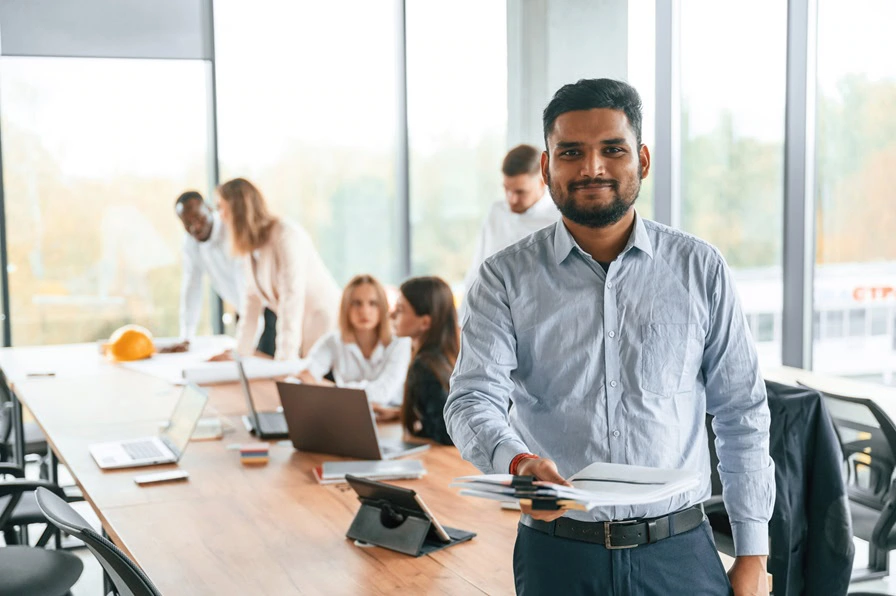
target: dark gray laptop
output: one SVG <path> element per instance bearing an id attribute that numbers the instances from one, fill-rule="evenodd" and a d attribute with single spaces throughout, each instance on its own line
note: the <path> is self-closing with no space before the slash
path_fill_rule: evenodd
<path id="1" fill-rule="evenodd" d="M 247 403 L 249 414 L 242 417 L 244 424 L 249 431 L 261 439 L 283 439 L 288 437 L 288 430 L 283 413 L 278 411 L 270 412 L 260 412 L 256 410 L 252 396 L 249 383 L 245 373 L 242 361 L 238 356 L 234 355 L 237 366 L 242 387 Z"/>
<path id="2" fill-rule="evenodd" d="M 277 386 L 289 432 L 289 437 L 296 449 L 301 450 L 370 460 L 391 459 L 420 452 L 429 448 L 429 443 L 379 441 L 374 415 L 364 390 L 293 383 L 278 382 Z"/>

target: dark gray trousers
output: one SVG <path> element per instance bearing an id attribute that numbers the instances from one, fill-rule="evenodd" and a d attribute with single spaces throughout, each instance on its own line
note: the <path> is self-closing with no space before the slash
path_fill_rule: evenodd
<path id="1" fill-rule="evenodd" d="M 276 329 L 277 315 L 269 309 L 265 307 L 264 312 L 264 329 L 262 334 L 259 339 L 257 350 L 272 357 L 274 356 L 276 348 Z"/>
<path id="2" fill-rule="evenodd" d="M 705 520 L 702 525 L 688 532 L 651 544 L 629 549 L 608 550 L 603 545 L 550 536 L 520 523 L 513 556 L 513 563 L 516 591 L 519 596 L 563 595 L 652 596 L 686 595 L 691 596 L 725 596 L 733 593 L 715 546 L 709 523 Z"/>

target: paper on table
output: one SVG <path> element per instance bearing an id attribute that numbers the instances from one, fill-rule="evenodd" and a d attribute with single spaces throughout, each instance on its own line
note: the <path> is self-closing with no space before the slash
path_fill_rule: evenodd
<path id="1" fill-rule="evenodd" d="M 458 477 L 452 485 L 463 488 L 460 494 L 504 501 L 525 498 L 539 498 L 551 500 L 570 500 L 582 504 L 589 510 L 599 506 L 629 505 L 653 503 L 696 488 L 699 484 L 699 476 L 693 471 L 665 469 L 597 462 L 576 473 L 569 479 L 573 487 L 538 481 L 533 487 L 511 487 L 513 476 L 506 474 Z"/>
<path id="2" fill-rule="evenodd" d="M 226 336 L 213 336 L 211 337 L 200 337 L 192 339 L 188 351 L 168 354 L 157 353 L 147 359 L 129 362 L 119 363 L 122 367 L 162 379 L 173 384 L 185 384 L 183 370 L 207 362 L 209 358 L 232 348 L 235 344 L 233 338 Z M 157 348 L 171 343 L 171 340 L 163 339 L 155 339 Z"/>
<path id="3" fill-rule="evenodd" d="M 181 383 L 190 382 L 200 385 L 239 381 L 239 376 L 236 363 L 232 361 L 226 362 L 203 362 L 183 369 Z M 305 361 L 299 359 L 282 361 L 277 361 L 254 357 L 242 358 L 244 371 L 248 379 L 272 378 L 297 373 L 305 368 Z"/>
<path id="4" fill-rule="evenodd" d="M 234 339 L 226 336 L 199 337 L 191 341 L 190 348 L 187 352 L 164 354 L 155 354 L 150 358 L 137 361 L 121 363 L 123 367 L 159 378 L 174 384 L 184 384 L 189 381 L 198 384 L 207 384 L 233 382 L 239 379 L 236 363 L 232 361 L 208 362 L 209 358 L 234 347 Z M 243 360 L 246 376 L 250 379 L 274 377 L 297 373 L 304 368 L 304 361 L 298 359 L 286 361 L 277 361 L 254 357 L 250 357 Z"/>

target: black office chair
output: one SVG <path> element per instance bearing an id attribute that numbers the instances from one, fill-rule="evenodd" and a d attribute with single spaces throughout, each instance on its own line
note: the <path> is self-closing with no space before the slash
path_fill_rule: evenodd
<path id="1" fill-rule="evenodd" d="M 0 419 L 0 462 L 9 461 L 12 451 L 11 435 L 14 428 L 12 417 L 12 394 L 5 376 L 0 370 L 0 418 L 6 418 L 5 422 Z M 24 454 L 26 458 L 38 461 L 41 466 L 41 478 L 47 478 L 46 458 L 48 453 L 48 443 L 38 424 L 32 421 L 23 422 Z"/>
<path id="2" fill-rule="evenodd" d="M 39 547 L 17 546 L 0 547 L 0 594 L 7 596 L 34 596 L 38 594 L 48 596 L 67 596 L 71 594 L 70 589 L 79 579 L 84 565 L 78 557 L 65 551 L 47 550 Z"/>
<path id="3" fill-rule="evenodd" d="M 18 531 L 33 524 L 46 524 L 46 528 L 36 543 L 37 546 L 44 547 L 52 536 L 58 534 L 58 530 L 50 524 L 37 505 L 34 492 L 39 487 L 46 487 L 61 496 L 65 494 L 62 488 L 47 481 L 25 481 L 24 469 L 10 463 L 0 463 L 0 527 L 7 545 L 23 544 L 18 535 Z M 21 481 L 14 482 L 12 486 L 25 486 L 20 492 L 17 488 L 15 494 L 10 490 L 5 492 L 3 488 L 10 480 Z"/>
<path id="4" fill-rule="evenodd" d="M 38 489 L 36 493 L 37 504 L 47 519 L 61 530 L 83 541 L 98 560 L 110 578 L 119 596 L 162 596 L 143 571 L 109 540 L 95 532 L 89 524 L 62 498 L 49 490 Z"/>
<path id="5" fill-rule="evenodd" d="M 31 596 L 36 594 L 62 596 L 70 593 L 70 589 L 78 580 L 83 570 L 83 562 L 76 556 L 67 552 L 20 545 L 9 545 L 0 548 L 0 594 L 7 596 Z M 0 502 L 6 503 L 0 507 L 0 527 L 5 527 L 13 516 L 22 497 L 33 493 L 35 489 L 45 490 L 50 495 L 62 493 L 61 489 L 45 481 L 35 481 L 16 478 L 0 482 Z"/>
<path id="6" fill-rule="evenodd" d="M 10 440 L 12 428 L 12 403 L 0 403 L 0 463 L 9 461 L 12 455 L 10 445 Z"/>
<path id="7" fill-rule="evenodd" d="M 768 569 L 774 579 L 775 594 L 783 595 L 814 594 L 846 594 L 850 584 L 854 557 L 853 534 L 847 496 L 847 488 L 841 471 L 843 458 L 837 434 L 824 398 L 819 391 L 766 381 L 770 417 L 769 440 L 770 454 L 775 463 L 776 496 L 773 514 L 769 524 L 770 553 L 768 559 Z M 707 430 L 712 465 L 712 485 L 714 496 L 704 506 L 720 550 L 725 551 L 724 542 L 733 547 L 730 522 L 720 498 L 721 486 L 711 424 L 707 420 Z"/>
<path id="8" fill-rule="evenodd" d="M 820 390 L 833 420 L 840 441 L 847 473 L 847 488 L 854 535 L 869 543 L 869 561 L 867 569 L 853 575 L 852 582 L 881 578 L 889 575 L 888 559 L 890 550 L 896 549 L 896 480 L 893 476 L 896 469 L 896 426 L 887 414 L 871 399 L 839 395 Z"/>

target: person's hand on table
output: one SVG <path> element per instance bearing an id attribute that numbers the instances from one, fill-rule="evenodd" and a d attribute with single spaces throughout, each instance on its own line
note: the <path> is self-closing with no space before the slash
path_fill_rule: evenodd
<path id="1" fill-rule="evenodd" d="M 208 362 L 221 362 L 232 361 L 233 357 L 230 350 L 228 350 L 211 357 L 208 360 Z"/>
<path id="2" fill-rule="evenodd" d="M 524 476 L 534 476 L 537 480 L 544 481 L 567 486 L 572 486 L 569 482 L 560 475 L 555 464 L 552 460 L 541 458 L 528 458 L 519 462 L 516 471 L 517 475 Z M 529 515 L 534 519 L 547 522 L 553 521 L 563 516 L 566 511 L 565 509 L 553 510 L 533 510 L 530 505 L 523 505 L 521 502 L 520 507 L 521 512 Z"/>
<path id="3" fill-rule="evenodd" d="M 306 369 L 301 372 L 297 375 L 298 380 L 305 384 L 317 385 L 321 384 L 315 376 L 310 373 L 310 371 Z"/>
<path id="4" fill-rule="evenodd" d="M 166 346 L 156 351 L 161 354 L 174 353 L 180 353 L 185 352 L 189 350 L 190 342 L 189 340 L 185 340 L 168 346 Z"/>
<path id="5" fill-rule="evenodd" d="M 753 555 L 755 556 L 742 556 L 736 557 L 735 561 L 728 574 L 735 596 L 769 596 L 769 590 L 767 568 L 767 556 Z"/>
<path id="6" fill-rule="evenodd" d="M 372 406 L 373 411 L 378 422 L 388 422 L 398 420 L 400 417 L 400 408 L 386 406 L 374 403 Z"/>

